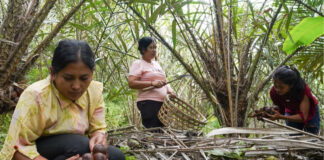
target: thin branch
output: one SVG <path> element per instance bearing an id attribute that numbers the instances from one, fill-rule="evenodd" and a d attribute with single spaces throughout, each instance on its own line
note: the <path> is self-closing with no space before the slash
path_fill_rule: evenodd
<path id="1" fill-rule="evenodd" d="M 259 60 L 261 56 L 261 52 L 263 51 L 263 48 L 268 40 L 268 38 L 278 16 L 283 5 L 282 3 L 281 3 L 278 8 L 276 12 L 271 21 L 269 28 L 262 41 L 260 46 L 259 47 L 257 54 L 255 57 L 254 61 L 252 62 L 252 66 L 250 68 L 248 74 L 247 87 L 248 89 L 251 85 L 253 80 L 254 74 L 256 70 Z"/>
<path id="2" fill-rule="evenodd" d="M 266 118 L 262 118 L 262 120 L 272 124 L 274 124 L 281 127 L 286 128 L 291 130 L 296 131 L 300 133 L 302 133 L 309 136 L 315 137 L 319 139 L 324 140 L 324 137 L 313 134 L 302 130 L 300 130 L 296 128 L 281 124 L 274 121 L 270 120 Z"/>
<path id="3" fill-rule="evenodd" d="M 303 2 L 300 0 L 295 0 L 296 2 L 304 6 L 308 9 L 314 12 L 323 17 L 324 17 L 324 14 L 322 12 L 318 11 L 307 4 Z"/>
<path id="4" fill-rule="evenodd" d="M 185 41 L 188 45 L 188 48 L 195 63 L 195 64 L 197 67 L 199 73 L 202 78 L 204 77 L 201 70 L 199 66 L 196 58 L 193 53 L 195 52 L 192 49 L 191 44 L 190 46 L 191 42 L 188 39 L 186 35 L 184 33 L 184 29 L 181 28 L 180 24 L 177 20 L 173 12 L 172 13 L 172 14 L 174 18 L 175 21 L 179 27 L 181 33 Z M 185 23 L 184 19 L 180 19 L 184 22 L 182 23 Z M 193 32 L 190 30 L 188 30 L 188 32 Z"/>
<path id="5" fill-rule="evenodd" d="M 197 39 L 194 33 L 195 31 L 192 30 L 190 26 L 186 23 L 186 21 L 183 16 L 179 15 L 178 16 L 184 25 L 185 26 L 185 30 L 188 32 L 191 37 L 192 40 L 190 42 L 187 37 L 184 33 L 184 29 L 182 29 L 180 24 L 177 19 L 174 13 L 174 12 L 171 11 L 174 18 L 174 19 L 178 25 L 180 29 L 181 33 L 189 47 L 190 52 L 194 61 L 200 76 L 202 77 L 200 78 L 204 78 L 203 74 L 198 64 L 198 62 L 195 56 L 194 57 L 194 53 L 191 48 L 192 44 L 191 42 L 195 43 L 194 44 L 194 47 L 196 51 L 200 57 L 202 59 L 206 61 L 212 57 L 206 56 L 206 53 L 208 53 L 207 49 L 204 51 L 200 44 L 199 44 Z M 200 37 L 199 37 L 200 39 L 202 38 Z"/>
<path id="6" fill-rule="evenodd" d="M 136 59 L 140 59 L 140 58 L 130 54 L 126 52 L 125 52 L 115 49 L 105 46 L 102 46 L 102 47 L 107 49 L 110 50 L 120 53 L 124 54 L 125 55 L 132 57 Z"/>
<path id="7" fill-rule="evenodd" d="M 0 41 L 3 42 L 8 43 L 10 45 L 15 45 L 15 46 L 19 44 L 19 43 L 7 40 L 6 39 L 0 38 Z"/>
<path id="8" fill-rule="evenodd" d="M 264 0 L 264 1 L 259 11 L 261 14 L 261 12 L 263 9 L 267 1 L 268 0 Z"/>
<path id="9" fill-rule="evenodd" d="M 39 3 L 39 0 L 31 0 L 28 5 L 27 9 L 24 16 L 24 19 L 27 20 L 29 19 L 29 17 L 33 16 L 34 12 L 35 14 L 35 9 L 36 9 Z"/>

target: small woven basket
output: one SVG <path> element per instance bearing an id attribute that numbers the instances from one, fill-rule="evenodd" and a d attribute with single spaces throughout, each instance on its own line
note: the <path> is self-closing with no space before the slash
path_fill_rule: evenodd
<path id="1" fill-rule="evenodd" d="M 193 130 L 197 131 L 201 129 L 206 123 L 207 121 L 205 117 L 198 111 L 192 106 L 184 101 L 176 97 L 170 99 L 168 95 L 164 100 L 164 102 L 158 114 L 158 117 L 160 120 L 165 126 L 180 130 Z"/>

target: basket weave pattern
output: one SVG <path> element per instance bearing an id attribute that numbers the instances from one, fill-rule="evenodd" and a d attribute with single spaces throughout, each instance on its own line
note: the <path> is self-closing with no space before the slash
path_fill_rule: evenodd
<path id="1" fill-rule="evenodd" d="M 185 130 L 199 130 L 205 125 L 207 120 L 206 119 L 203 115 L 192 106 L 191 105 L 176 97 L 171 99 L 168 95 L 165 99 L 163 104 L 158 114 L 158 117 L 160 120 L 165 126 L 170 127 L 174 129 Z"/>

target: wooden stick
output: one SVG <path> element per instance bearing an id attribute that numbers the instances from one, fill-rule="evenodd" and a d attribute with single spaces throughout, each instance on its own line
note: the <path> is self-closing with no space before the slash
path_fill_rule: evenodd
<path id="1" fill-rule="evenodd" d="M 112 133 L 113 132 L 126 130 L 130 129 L 134 129 L 135 126 L 133 125 L 125 127 L 109 130 L 106 132 L 108 133 Z"/>
<path id="2" fill-rule="evenodd" d="M 135 133 L 142 133 L 146 131 L 152 131 L 161 129 L 161 127 L 157 127 L 153 128 L 149 128 L 141 130 L 137 130 L 126 131 L 114 133 L 109 134 L 109 136 L 113 136 L 126 134 Z M 136 129 L 136 127 L 134 128 Z"/>
<path id="3" fill-rule="evenodd" d="M 146 153 L 165 152 L 176 152 L 174 151 L 181 152 L 200 152 L 201 148 L 203 150 L 212 150 L 218 148 L 225 148 L 222 146 L 209 146 L 207 147 L 203 147 L 187 148 L 179 148 L 175 149 L 163 148 L 147 149 L 143 149 L 131 150 L 128 152 L 133 152 L 137 153 L 141 152 Z"/>
<path id="4" fill-rule="evenodd" d="M 7 43 L 11 45 L 18 45 L 19 43 L 11 41 L 4 39 L 0 38 L 0 41 L 3 42 Z"/>
<path id="5" fill-rule="evenodd" d="M 324 137 L 318 136 L 314 134 L 312 134 L 308 132 L 303 131 L 289 126 L 283 125 L 279 123 L 273 121 L 266 118 L 262 117 L 262 120 L 266 121 L 266 122 L 274 124 L 278 126 L 293 130 L 304 134 L 307 135 L 318 138 L 322 140 L 324 140 Z"/>
<path id="6" fill-rule="evenodd" d="M 155 86 L 150 86 L 142 89 L 143 91 L 147 91 L 155 88 Z"/>
<path id="7" fill-rule="evenodd" d="M 175 139 L 180 143 L 182 143 L 180 144 L 186 148 L 187 148 L 189 147 L 185 144 L 184 143 L 184 142 L 177 138 L 177 136 L 168 128 L 169 133 L 173 136 L 174 136 Z"/>
<path id="8" fill-rule="evenodd" d="M 161 129 L 164 133 L 168 135 L 173 141 L 179 145 L 184 147 L 187 148 L 188 148 L 182 141 L 178 141 L 176 136 L 172 137 L 173 136 L 166 131 L 167 130 Z"/>

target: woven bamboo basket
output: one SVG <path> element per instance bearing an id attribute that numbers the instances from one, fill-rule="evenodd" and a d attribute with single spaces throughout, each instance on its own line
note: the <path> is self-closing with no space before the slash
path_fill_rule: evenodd
<path id="1" fill-rule="evenodd" d="M 164 102 L 158 114 L 158 117 L 162 123 L 166 126 L 174 129 L 185 130 L 193 130 L 197 131 L 201 129 L 206 123 L 207 121 L 205 117 L 191 105 L 180 99 L 176 97 L 177 98 L 170 98 L 168 95 L 164 100 Z"/>

